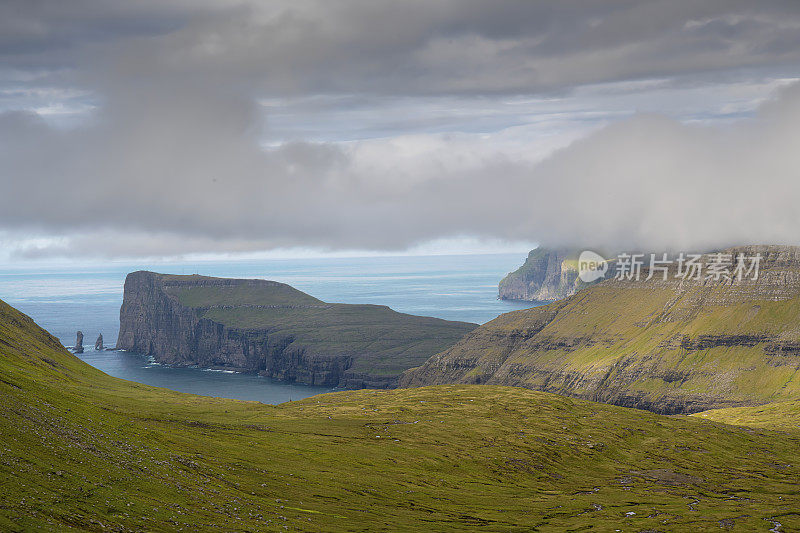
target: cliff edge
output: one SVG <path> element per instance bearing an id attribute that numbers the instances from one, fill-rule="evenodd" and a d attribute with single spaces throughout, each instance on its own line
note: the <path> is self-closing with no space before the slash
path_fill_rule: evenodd
<path id="1" fill-rule="evenodd" d="M 498 291 L 498 298 L 506 300 L 537 301 L 556 301 L 572 296 L 582 289 L 590 285 L 580 280 L 577 262 L 580 251 L 564 249 L 555 249 L 540 247 L 530 252 L 522 266 L 515 271 L 508 274 L 499 282 Z"/>
<path id="2" fill-rule="evenodd" d="M 505 314 L 473 331 L 456 345 L 404 374 L 401 387 L 450 383 L 483 383 L 519 386 L 668 414 L 697 412 L 708 409 L 762 404 L 772 400 L 800 398 L 800 247 L 760 246 L 729 249 L 724 255 L 762 255 L 758 279 L 732 277 L 679 279 L 671 269 L 665 281 L 660 274 L 647 281 L 645 271 L 641 280 L 605 280 L 566 299 L 544 306 Z M 715 253 L 705 257 L 706 265 Z"/>
<path id="3" fill-rule="evenodd" d="M 128 275 L 125 282 L 123 303 L 120 312 L 120 330 L 117 348 L 151 356 L 158 362 L 178 366 L 196 365 L 205 368 L 221 368 L 257 373 L 278 379 L 316 385 L 347 388 L 382 388 L 395 386 L 399 376 L 404 370 L 421 364 L 432 355 L 451 346 L 477 325 L 398 313 L 385 306 L 326 303 L 288 285 L 272 281 L 170 275 L 139 271 Z"/>

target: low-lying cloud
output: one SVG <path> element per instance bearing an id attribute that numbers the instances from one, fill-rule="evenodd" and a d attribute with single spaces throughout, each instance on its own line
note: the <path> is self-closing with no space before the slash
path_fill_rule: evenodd
<path id="1" fill-rule="evenodd" d="M 411 2 L 312 2 L 270 3 L 270 8 L 223 2 L 153 2 L 126 8 L 83 0 L 84 9 L 99 9 L 94 18 L 64 18 L 62 3 L 42 3 L 34 14 L 23 4 L 7 3 L 0 54 L 19 88 L 38 83 L 90 92 L 95 111 L 77 127 L 56 127 L 29 110 L 0 113 L 0 229 L 16 235 L 49 236 L 20 251 L 23 255 L 174 255 L 195 252 L 236 252 L 286 248 L 401 250 L 436 238 L 463 237 L 606 247 L 706 248 L 736 243 L 799 243 L 800 89 L 793 85 L 762 106 L 753 117 L 717 126 L 685 124 L 665 116 L 642 114 L 607 125 L 543 159 L 533 140 L 529 154 L 482 136 L 437 134 L 343 142 L 290 142 L 266 149 L 261 145 L 270 123 L 258 102 L 265 97 L 362 94 L 377 100 L 386 95 L 472 95 L 477 98 L 567 91 L 581 84 L 704 73 L 713 77 L 734 69 L 796 64 L 800 59 L 797 22 L 788 3 L 773 2 L 757 13 L 749 2 L 598 2 L 587 8 L 585 2 Z"/>
<path id="2" fill-rule="evenodd" d="M 154 242 L 131 241 L 131 254 L 168 251 L 159 239 L 173 239 L 223 251 L 299 246 L 399 250 L 426 240 L 463 235 L 514 240 L 536 240 L 556 244 L 701 248 L 742 242 L 799 243 L 800 157 L 800 86 L 792 86 L 762 107 L 755 117 L 724 126 L 685 125 L 662 116 L 644 115 L 610 125 L 536 163 L 482 146 L 478 139 L 471 143 L 442 141 L 429 150 L 394 158 L 381 146 L 381 158 L 367 156 L 376 147 L 297 143 L 266 150 L 259 146 L 258 113 L 245 102 L 203 96 L 200 101 L 187 100 L 186 90 L 171 98 L 154 98 L 141 107 L 130 102 L 108 110 L 101 122 L 66 132 L 52 129 L 35 115 L 15 113 L 0 115 L 2 176 L 9 176 L 0 199 L 0 222 L 4 227 L 60 233 L 114 230 L 121 235 L 153 231 Z"/>

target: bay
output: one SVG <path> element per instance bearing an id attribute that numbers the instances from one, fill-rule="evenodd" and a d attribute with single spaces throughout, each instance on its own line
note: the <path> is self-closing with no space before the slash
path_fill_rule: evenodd
<path id="1" fill-rule="evenodd" d="M 138 263 L 111 263 L 104 265 L 57 267 L 41 266 L 34 269 L 0 268 L 0 298 L 27 314 L 67 346 L 74 345 L 76 330 L 83 331 L 86 352 L 80 356 L 84 361 L 113 376 L 184 392 L 277 404 L 325 392 L 330 389 L 281 382 L 258 376 L 215 372 L 192 368 L 172 368 L 155 364 L 144 356 L 112 350 L 93 351 L 95 339 L 102 332 L 106 346 L 116 345 L 125 276 L 134 270 L 151 270 L 164 273 L 269 279 L 286 283 L 328 302 L 382 304 L 401 312 L 455 320 L 484 323 L 505 312 L 538 305 L 531 302 L 510 302 L 497 299 L 497 284 L 506 273 L 517 268 L 525 258 L 524 254 L 477 254 L 473 255 L 282 259 L 263 260 Z"/>

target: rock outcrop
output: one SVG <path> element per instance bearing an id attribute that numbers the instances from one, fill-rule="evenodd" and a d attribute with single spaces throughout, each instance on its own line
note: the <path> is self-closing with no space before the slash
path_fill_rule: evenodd
<path id="1" fill-rule="evenodd" d="M 540 247 L 531 251 L 522 266 L 515 271 L 510 273 L 499 282 L 498 293 L 500 299 L 535 301 L 546 301 L 562 299 L 570 296 L 576 292 L 575 282 L 578 277 L 577 269 L 565 268 L 564 262 L 569 252 L 565 250 L 555 250 Z"/>
<path id="2" fill-rule="evenodd" d="M 206 368 L 221 368 L 257 373 L 278 379 L 316 385 L 347 388 L 381 388 L 395 386 L 402 371 L 422 363 L 432 355 L 451 346 L 477 325 L 398 313 L 385 306 L 334 304 L 324 302 L 284 284 L 272 281 L 165 275 L 148 272 L 134 272 L 127 276 L 120 316 L 120 330 L 117 348 L 152 356 L 156 361 L 171 365 L 194 365 Z"/>
<path id="3" fill-rule="evenodd" d="M 98 337 L 95 344 L 95 349 L 96 351 L 100 351 L 104 350 L 104 345 L 103 336 L 101 332 Z"/>
<path id="4" fill-rule="evenodd" d="M 581 250 L 555 249 L 540 247 L 531 251 L 521 267 L 505 276 L 500 282 L 498 288 L 498 298 L 508 300 L 537 301 L 556 301 L 569 297 L 592 284 L 584 283 L 579 277 L 577 261 Z"/>
<path id="5" fill-rule="evenodd" d="M 83 341 L 84 336 L 82 332 L 83 331 L 77 331 L 76 336 L 76 341 L 75 345 L 73 349 L 73 353 L 80 354 L 84 352 Z"/>
<path id="6" fill-rule="evenodd" d="M 695 412 L 713 408 L 761 404 L 775 399 L 800 397 L 800 247 L 739 247 L 725 252 L 730 254 L 763 255 L 758 278 L 680 279 L 672 269 L 665 281 L 660 274 L 647 281 L 645 271 L 640 281 L 609 279 L 550 305 L 505 314 L 473 331 L 459 343 L 403 375 L 401 386 L 459 383 L 483 383 L 513 385 L 670 414 Z"/>

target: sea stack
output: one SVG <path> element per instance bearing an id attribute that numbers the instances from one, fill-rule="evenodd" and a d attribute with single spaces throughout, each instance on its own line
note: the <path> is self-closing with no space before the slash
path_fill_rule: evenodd
<path id="1" fill-rule="evenodd" d="M 73 349 L 74 353 L 82 353 L 84 352 L 83 343 L 83 334 L 81 331 L 77 331 L 77 336 L 75 345 Z"/>
<path id="2" fill-rule="evenodd" d="M 97 351 L 101 351 L 104 349 L 103 338 L 102 332 L 98 337 L 95 344 L 95 350 Z"/>

